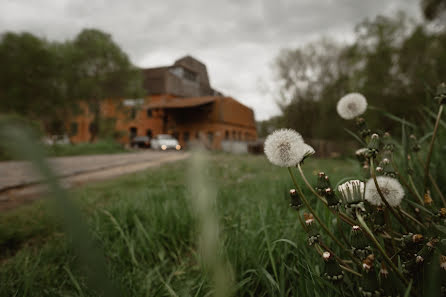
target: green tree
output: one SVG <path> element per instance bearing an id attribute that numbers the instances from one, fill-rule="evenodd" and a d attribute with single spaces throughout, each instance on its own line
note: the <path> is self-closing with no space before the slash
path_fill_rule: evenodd
<path id="1" fill-rule="evenodd" d="M 95 29 L 85 29 L 78 34 L 72 43 L 72 53 L 68 59 L 73 68 L 69 70 L 69 78 L 73 96 L 80 100 L 84 100 L 88 103 L 90 111 L 93 116 L 93 122 L 91 126 L 91 141 L 95 140 L 100 130 L 101 120 L 101 102 L 105 99 L 109 99 L 116 100 L 127 96 L 136 97 L 143 95 L 141 72 L 132 65 L 128 57 L 112 39 L 110 35 Z"/>
<path id="2" fill-rule="evenodd" d="M 69 102 L 63 87 L 63 82 L 60 75 L 60 67 L 62 59 L 60 56 L 56 55 L 52 44 L 29 33 L 24 33 L 18 34 L 9 32 L 2 35 L 0 41 L 0 112 L 22 115 L 31 120 L 39 120 L 43 125 L 45 130 L 50 130 L 55 127 L 62 127 L 58 125 L 53 124 L 64 117 L 61 112 Z"/>
<path id="3" fill-rule="evenodd" d="M 426 103 L 426 93 L 432 92 L 435 88 L 446 76 L 446 32 L 428 30 L 424 24 L 417 24 L 401 13 L 394 17 L 379 16 L 372 20 L 365 20 L 355 27 L 356 37 L 354 43 L 341 45 L 325 39 L 307 45 L 297 49 L 282 51 L 276 60 L 277 84 L 279 104 L 283 112 L 283 120 L 284 126 L 296 129 L 307 137 L 333 139 L 340 139 L 350 137 L 336 128 L 343 121 L 336 115 L 336 104 L 340 97 L 349 92 L 360 92 L 368 98 L 369 104 L 386 110 L 403 118 L 420 122 L 424 120 L 425 115 L 420 112 L 420 105 Z M 371 126 L 379 126 L 386 130 L 391 131 L 397 128 L 395 122 L 387 118 L 378 117 L 372 110 L 365 115 Z"/>

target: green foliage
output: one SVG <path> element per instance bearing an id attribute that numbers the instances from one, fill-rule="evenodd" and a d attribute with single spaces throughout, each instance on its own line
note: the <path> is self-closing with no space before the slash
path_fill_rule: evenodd
<path id="1" fill-rule="evenodd" d="M 74 66 L 73 72 L 73 76 L 76 86 L 72 95 L 77 98 L 81 98 L 87 101 L 90 111 L 93 116 L 93 122 L 92 141 L 102 131 L 101 122 L 100 104 L 103 99 L 119 99 L 125 96 L 137 97 L 144 94 L 142 87 L 142 79 L 140 71 L 132 65 L 128 57 L 112 39 L 110 35 L 95 29 L 85 29 L 78 34 L 72 43 L 74 50 L 71 59 Z"/>
<path id="2" fill-rule="evenodd" d="M 132 65 L 128 57 L 112 39 L 110 35 L 95 29 L 85 29 L 76 36 L 74 40 L 69 40 L 65 42 L 51 42 L 37 37 L 29 33 L 18 34 L 10 32 L 2 34 L 0 41 L 0 65 L 2 65 L 0 73 L 0 113 L 4 114 L 13 113 L 19 114 L 30 119 L 42 122 L 46 132 L 60 135 L 66 132 L 64 122 L 68 115 L 77 113 L 79 101 L 87 101 L 94 118 L 95 133 L 93 139 L 101 131 L 100 122 L 99 101 L 106 99 L 116 99 L 126 97 L 137 97 L 143 95 L 141 72 Z"/>
<path id="3" fill-rule="evenodd" d="M 44 39 L 40 39 L 28 33 L 4 33 L 0 39 L 0 63 L 1 67 L 0 76 L 0 113 L 12 113 L 19 114 L 33 120 L 38 120 L 42 121 L 45 127 L 51 127 L 53 123 L 61 120 L 63 115 L 59 112 L 67 106 L 69 99 L 63 89 L 60 70 L 60 65 L 62 62 L 62 57 L 55 55 L 52 45 Z"/>
<path id="4" fill-rule="evenodd" d="M 213 289 L 208 275 L 203 272 L 198 246 L 196 218 L 190 204 L 190 192 L 187 186 L 189 161 L 182 161 L 117 179 L 80 188 L 73 193 L 88 221 L 90 229 L 106 255 L 109 273 L 116 285 L 123 287 L 123 296 L 200 296 L 209 296 Z M 269 164 L 262 156 L 236 156 L 224 154 L 215 154 L 206 158 L 205 174 L 216 187 L 212 189 L 217 193 L 215 209 L 220 226 L 222 253 L 232 266 L 234 277 L 234 296 L 342 296 L 339 290 L 319 276 L 323 263 L 318 261 L 318 256 L 308 250 L 304 235 L 301 231 L 294 212 L 289 209 L 284 194 L 291 185 L 288 181 L 286 172 Z M 59 217 L 54 217 L 51 209 L 43 200 L 32 205 L 22 207 L 0 217 L 0 245 L 5 246 L 14 241 L 9 248 L 1 250 L 0 281 L 0 296 L 24 295 L 26 290 L 36 297 L 49 295 L 88 296 L 95 295 L 86 284 L 84 271 L 77 265 Z M 341 179 L 341 173 L 356 174 L 357 170 L 350 168 L 346 169 L 343 161 L 317 160 L 308 160 L 305 171 L 310 176 L 316 168 L 326 168 L 335 180 Z M 327 216 L 324 210 L 320 209 L 322 216 Z"/>
<path id="5" fill-rule="evenodd" d="M 284 126 L 298 130 L 302 135 L 312 138 L 335 139 L 348 139 L 348 135 L 337 127 L 343 125 L 351 130 L 353 125 L 342 120 L 336 114 L 336 104 L 340 97 L 349 92 L 359 92 L 368 99 L 369 104 L 405 119 L 420 123 L 424 116 L 419 111 L 425 102 L 426 94 L 432 94 L 436 87 L 446 76 L 446 38 L 446 31 L 431 32 L 422 24 L 416 24 L 401 13 L 394 17 L 377 16 L 374 20 L 363 21 L 356 28 L 354 42 L 349 45 L 336 43 L 327 39 L 311 43 L 301 48 L 282 51 L 276 60 L 277 91 L 281 108 Z M 365 117 L 371 126 L 378 126 L 385 131 L 397 132 L 399 128 L 391 119 L 380 117 L 380 113 L 370 112 Z"/>
<path id="6" fill-rule="evenodd" d="M 123 146 L 112 139 L 107 139 L 99 140 L 92 143 L 66 144 L 57 144 L 46 147 L 48 157 L 49 156 L 55 157 L 66 156 L 89 155 L 102 154 L 110 154 L 126 152 L 127 151 Z"/>

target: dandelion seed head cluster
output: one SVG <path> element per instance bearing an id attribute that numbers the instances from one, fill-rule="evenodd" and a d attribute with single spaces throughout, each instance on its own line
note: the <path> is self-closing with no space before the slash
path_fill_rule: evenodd
<path id="1" fill-rule="evenodd" d="M 350 120 L 361 115 L 366 111 L 367 107 L 367 102 L 366 98 L 362 95 L 358 93 L 351 93 L 346 95 L 339 100 L 337 104 L 337 111 L 340 117 L 347 120 Z"/>
<path id="2" fill-rule="evenodd" d="M 377 177 L 377 182 L 385 198 L 390 206 L 394 207 L 399 206 L 405 194 L 404 190 L 400 183 L 395 178 L 384 176 Z M 381 198 L 376 187 L 373 179 L 369 179 L 366 184 L 365 195 L 365 199 L 371 204 L 377 206 L 381 205 L 384 203 Z"/>
<path id="3" fill-rule="evenodd" d="M 342 197 L 345 202 L 350 203 L 357 202 L 363 200 L 363 197 L 365 185 L 363 181 L 357 180 L 350 180 L 338 186 L 338 190 L 340 193 Z"/>
<path id="4" fill-rule="evenodd" d="M 290 129 L 281 129 L 275 131 L 266 138 L 264 146 L 264 151 L 269 161 L 277 166 L 286 167 L 292 167 L 302 162 L 305 157 L 314 154 L 314 149 L 309 145 L 304 143 L 302 136 L 294 130 Z"/>

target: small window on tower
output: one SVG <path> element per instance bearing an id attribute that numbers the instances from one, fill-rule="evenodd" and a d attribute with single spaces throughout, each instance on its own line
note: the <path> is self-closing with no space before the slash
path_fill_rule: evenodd
<path id="1" fill-rule="evenodd" d="M 150 118 L 153 116 L 152 113 L 152 109 L 147 109 L 147 117 Z"/>

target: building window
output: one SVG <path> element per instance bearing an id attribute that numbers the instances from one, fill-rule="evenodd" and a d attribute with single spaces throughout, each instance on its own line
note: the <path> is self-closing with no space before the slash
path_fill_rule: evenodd
<path id="1" fill-rule="evenodd" d="M 136 118 L 136 109 L 134 108 L 131 109 L 131 114 L 130 115 L 132 120 Z"/>
<path id="2" fill-rule="evenodd" d="M 147 109 L 147 117 L 150 118 L 152 117 L 152 109 Z"/>
<path id="3" fill-rule="evenodd" d="M 228 140 L 229 138 L 229 132 L 227 129 L 225 132 L 225 140 Z"/>
<path id="4" fill-rule="evenodd" d="M 76 122 L 72 122 L 70 126 L 70 134 L 71 136 L 75 136 L 78 132 L 78 123 Z"/>
<path id="5" fill-rule="evenodd" d="M 183 135 L 183 140 L 184 142 L 188 142 L 190 137 L 190 136 L 189 132 L 184 132 Z"/>
<path id="6" fill-rule="evenodd" d="M 236 131 L 232 131 L 232 140 L 236 140 Z"/>
<path id="7" fill-rule="evenodd" d="M 241 140 L 242 140 L 242 133 L 240 130 L 238 133 L 238 139 Z"/>
<path id="8" fill-rule="evenodd" d="M 213 143 L 213 135 L 214 137 L 213 132 L 208 132 L 207 135 L 209 144 L 212 145 Z"/>
<path id="9" fill-rule="evenodd" d="M 151 129 L 147 129 L 146 134 L 147 137 L 152 138 L 152 130 Z"/>
<path id="10" fill-rule="evenodd" d="M 197 80 L 197 75 L 196 73 L 186 69 L 184 69 L 183 76 L 185 79 L 196 82 Z"/>
<path id="11" fill-rule="evenodd" d="M 135 127 L 130 127 L 130 139 L 132 139 L 137 136 L 137 128 Z"/>
<path id="12" fill-rule="evenodd" d="M 251 140 L 250 134 L 247 132 L 245 134 L 245 140 Z"/>
<path id="13" fill-rule="evenodd" d="M 195 134 L 195 138 L 198 140 L 200 137 L 199 131 L 196 131 Z"/>
<path id="14" fill-rule="evenodd" d="M 97 125 L 94 123 L 90 123 L 89 126 L 89 131 L 92 135 L 93 134 L 97 133 Z"/>

